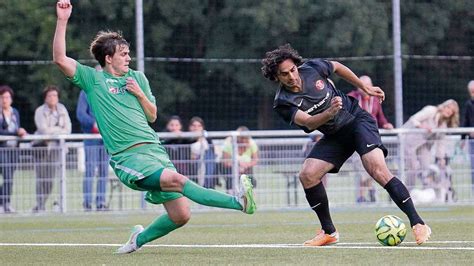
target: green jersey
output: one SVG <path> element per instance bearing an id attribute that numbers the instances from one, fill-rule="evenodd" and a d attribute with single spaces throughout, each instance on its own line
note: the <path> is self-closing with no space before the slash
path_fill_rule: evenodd
<path id="1" fill-rule="evenodd" d="M 142 72 L 136 71 L 130 69 L 126 74 L 120 77 L 116 77 L 105 71 L 100 71 L 77 62 L 77 67 L 74 76 L 70 79 L 72 83 L 84 90 L 96 119 L 97 124 L 105 146 L 109 154 L 116 154 L 136 144 L 145 142 L 152 143 L 160 143 L 157 134 L 149 125 L 144 111 L 137 98 L 126 90 L 126 79 L 131 77 L 136 81 L 148 99 L 154 104 L 156 104 L 155 97 L 152 95 L 148 80 Z"/>

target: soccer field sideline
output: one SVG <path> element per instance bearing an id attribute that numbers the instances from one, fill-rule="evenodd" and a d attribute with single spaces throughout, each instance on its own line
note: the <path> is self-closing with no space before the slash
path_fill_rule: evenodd
<path id="1" fill-rule="evenodd" d="M 387 249 L 392 250 L 397 249 L 404 250 L 402 249 L 417 250 L 459 250 L 474 251 L 474 247 L 450 247 L 444 246 L 440 247 L 424 246 L 397 246 L 393 247 L 387 246 L 376 246 L 376 243 L 364 242 L 366 243 L 339 243 L 334 245 L 317 247 L 308 247 L 301 244 L 163 244 L 145 245 L 146 248 L 269 248 L 276 249 L 280 248 L 287 249 L 298 249 L 302 248 L 307 249 Z M 119 247 L 123 244 L 93 243 L 0 243 L 0 246 L 16 246 L 39 247 Z M 429 244 L 461 244 L 474 243 L 474 241 L 430 241 Z M 403 242 L 406 244 L 414 245 L 416 242 Z"/>
<path id="2" fill-rule="evenodd" d="M 144 246 L 139 252 L 125 256 L 118 256 L 113 253 L 128 239 L 131 225 L 147 223 L 158 215 L 150 213 L 61 215 L 45 216 L 5 216 L 0 221 L 0 253 L 5 254 L 2 264 L 9 265 L 48 265 L 60 263 L 67 265 L 132 265 L 157 264 L 172 265 L 269 265 L 311 265 L 315 261 L 330 265 L 379 265 L 387 262 L 387 257 L 394 258 L 401 264 L 422 264 L 471 265 L 474 257 L 474 235 L 471 229 L 474 222 L 474 206 L 420 208 L 432 228 L 434 233 L 428 242 L 418 247 L 414 241 L 413 234 L 409 232 L 405 240 L 397 247 L 388 247 L 380 245 L 374 236 L 375 221 L 385 214 L 401 214 L 394 208 L 366 208 L 338 209 L 333 213 L 342 237 L 337 245 L 318 247 L 306 247 L 301 244 L 313 235 L 318 226 L 313 213 L 303 210 L 286 210 L 267 212 L 258 212 L 251 216 L 244 215 L 234 212 L 196 212 L 188 225 L 163 238 Z"/>

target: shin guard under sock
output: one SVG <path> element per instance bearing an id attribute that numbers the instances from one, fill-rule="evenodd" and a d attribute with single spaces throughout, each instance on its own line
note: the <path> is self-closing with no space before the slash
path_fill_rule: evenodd
<path id="1" fill-rule="evenodd" d="M 415 208 L 412 200 L 410 196 L 409 192 L 404 184 L 397 178 L 393 177 L 384 187 L 387 191 L 392 199 L 396 204 L 408 217 L 410 221 L 411 227 L 418 223 L 425 224 L 421 218 L 418 214 Z"/>
<path id="2" fill-rule="evenodd" d="M 324 230 L 326 234 L 333 234 L 336 230 L 331 218 L 329 210 L 329 205 L 327 195 L 324 187 L 321 181 L 319 184 L 310 188 L 304 190 L 306 195 L 306 198 L 310 206 L 316 213 L 320 221 L 322 229 Z"/>
<path id="3" fill-rule="evenodd" d="M 169 218 L 168 214 L 164 214 L 155 219 L 150 225 L 146 227 L 144 231 L 139 234 L 137 238 L 137 246 L 139 247 L 158 238 L 162 237 L 181 226 L 176 224 Z"/>

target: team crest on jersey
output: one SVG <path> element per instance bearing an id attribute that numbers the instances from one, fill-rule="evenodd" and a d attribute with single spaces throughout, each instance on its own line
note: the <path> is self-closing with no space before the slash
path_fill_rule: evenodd
<path id="1" fill-rule="evenodd" d="M 324 87 L 324 81 L 322 80 L 317 80 L 315 83 L 315 88 L 318 90 L 322 90 Z"/>

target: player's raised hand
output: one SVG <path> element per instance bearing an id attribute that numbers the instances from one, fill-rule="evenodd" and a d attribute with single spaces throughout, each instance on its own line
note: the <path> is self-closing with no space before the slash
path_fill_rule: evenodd
<path id="1" fill-rule="evenodd" d="M 144 94 L 137 82 L 132 78 L 127 78 L 126 83 L 126 87 L 128 91 L 138 98 L 139 98 L 145 95 Z"/>
<path id="2" fill-rule="evenodd" d="M 70 0 L 58 0 L 56 7 L 57 15 L 58 19 L 67 20 L 68 20 L 72 12 L 72 5 L 70 2 Z"/>
<path id="3" fill-rule="evenodd" d="M 338 96 L 335 96 L 331 101 L 331 105 L 327 110 L 328 114 L 332 117 L 333 117 L 341 110 L 343 105 L 342 102 L 342 98 Z"/>
<path id="4" fill-rule="evenodd" d="M 365 86 L 364 91 L 369 95 L 374 96 L 379 98 L 380 102 L 381 102 L 385 100 L 385 94 L 383 90 L 379 87 L 375 86 Z"/>

